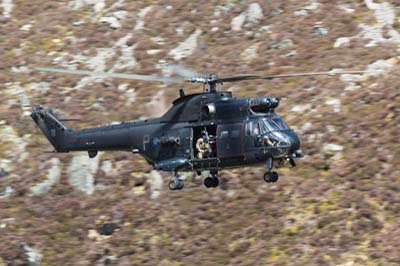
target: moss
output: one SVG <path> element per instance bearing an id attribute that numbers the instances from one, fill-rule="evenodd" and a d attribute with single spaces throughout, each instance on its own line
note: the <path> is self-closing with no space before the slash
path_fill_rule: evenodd
<path id="1" fill-rule="evenodd" d="M 6 62 L 12 62 L 13 60 L 16 56 L 14 51 L 6 51 L 6 52 L 0 55 L 0 57 L 1 61 Z"/>
<path id="2" fill-rule="evenodd" d="M 281 232 L 283 235 L 290 236 L 296 236 L 298 234 L 299 230 L 298 226 L 296 225 L 291 225 L 293 226 L 287 227 L 281 230 Z"/>
<path id="3" fill-rule="evenodd" d="M 242 253 L 249 249 L 251 245 L 252 245 L 257 241 L 253 238 L 248 238 L 250 239 L 238 239 L 233 241 L 228 245 L 228 249 L 231 254 L 233 255 L 237 255 L 238 253 Z"/>
<path id="4" fill-rule="evenodd" d="M 271 249 L 268 257 L 267 258 L 269 262 L 276 262 L 282 258 L 282 257 L 286 256 L 285 251 L 284 249 L 277 247 L 275 247 Z"/>
<path id="5" fill-rule="evenodd" d="M 42 251 L 43 259 L 40 264 L 45 266 L 48 265 L 53 265 L 48 259 L 54 258 L 56 257 L 58 253 L 57 251 L 50 247 L 48 248 L 47 248 Z"/>
<path id="6" fill-rule="evenodd" d="M 327 212 L 335 210 L 337 208 L 335 204 L 332 202 L 328 200 L 323 200 L 318 203 L 320 204 L 317 204 L 317 209 L 318 207 L 319 211 L 323 213 L 324 212 L 328 213 Z"/>
<path id="7" fill-rule="evenodd" d="M 55 38 L 49 37 L 41 39 L 39 44 L 38 44 L 40 48 L 41 49 L 47 52 L 55 50 L 57 50 L 58 46 L 57 45 L 53 40 Z"/>
<path id="8" fill-rule="evenodd" d="M 167 259 L 163 259 L 160 263 L 159 265 L 162 266 L 180 266 L 185 265 L 181 262 Z"/>
<path id="9" fill-rule="evenodd" d="M 88 98 L 88 102 L 89 104 L 93 104 L 97 99 L 95 95 L 89 95 Z"/>
<path id="10" fill-rule="evenodd" d="M 16 206 L 14 207 L 8 208 L 6 209 L 9 217 L 17 217 L 19 213 L 21 210 L 21 208 Z"/>
<path id="11" fill-rule="evenodd" d="M 297 86 L 298 85 L 297 82 L 293 81 L 288 81 L 283 83 L 283 87 L 288 88 L 293 88 Z"/>

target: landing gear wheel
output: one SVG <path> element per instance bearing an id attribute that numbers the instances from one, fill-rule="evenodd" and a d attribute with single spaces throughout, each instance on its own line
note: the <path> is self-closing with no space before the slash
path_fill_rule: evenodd
<path id="1" fill-rule="evenodd" d="M 273 171 L 272 174 L 272 178 L 271 182 L 277 182 L 279 178 L 279 176 L 277 172 Z"/>
<path id="2" fill-rule="evenodd" d="M 267 172 L 263 175 L 265 176 L 263 177 L 265 182 L 269 183 L 273 182 L 277 182 L 279 177 L 277 172 L 273 171 L 272 172 L 273 164 L 273 159 L 272 157 L 268 157 L 266 163 Z"/>
<path id="3" fill-rule="evenodd" d="M 213 182 L 213 187 L 218 187 L 219 185 L 219 179 L 216 177 L 214 177 L 212 178 L 214 183 Z"/>
<path id="4" fill-rule="evenodd" d="M 184 181 L 181 179 L 178 180 L 178 185 L 177 190 L 179 190 L 183 189 L 184 185 Z"/>
<path id="5" fill-rule="evenodd" d="M 208 188 L 214 187 L 218 187 L 219 183 L 219 179 L 217 177 L 213 176 L 211 177 L 209 177 L 205 178 L 204 183 L 204 185 Z"/>
<path id="6" fill-rule="evenodd" d="M 208 177 L 204 179 L 204 183 L 205 187 L 209 188 L 213 187 L 213 179 L 212 177 Z"/>
<path id="7" fill-rule="evenodd" d="M 182 179 L 172 179 L 171 181 L 170 179 L 168 186 L 170 190 L 179 190 L 183 189 L 184 185 L 184 183 Z"/>
<path id="8" fill-rule="evenodd" d="M 208 188 L 214 187 L 213 186 L 213 179 L 211 177 L 207 177 L 204 181 L 204 185 Z"/>
<path id="9" fill-rule="evenodd" d="M 266 172 L 264 175 L 264 181 L 268 183 L 275 182 L 277 182 L 279 178 L 279 176 L 277 172 L 273 171 L 271 172 Z"/>
<path id="10" fill-rule="evenodd" d="M 263 178 L 265 182 L 270 183 L 271 181 L 271 172 L 265 172 Z"/>
<path id="11" fill-rule="evenodd" d="M 176 182 L 176 180 L 170 180 L 168 186 L 170 190 L 176 190 L 179 185 L 179 182 Z"/>

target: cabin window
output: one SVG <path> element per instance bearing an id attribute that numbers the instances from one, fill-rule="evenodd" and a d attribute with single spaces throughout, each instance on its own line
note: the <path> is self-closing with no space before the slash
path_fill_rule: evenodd
<path id="1" fill-rule="evenodd" d="M 232 138 L 236 138 L 240 137 L 240 130 L 232 130 L 230 133 L 230 137 Z"/>
<path id="2" fill-rule="evenodd" d="M 228 138 L 229 134 L 229 132 L 227 131 L 222 131 L 220 134 L 220 138 Z"/>

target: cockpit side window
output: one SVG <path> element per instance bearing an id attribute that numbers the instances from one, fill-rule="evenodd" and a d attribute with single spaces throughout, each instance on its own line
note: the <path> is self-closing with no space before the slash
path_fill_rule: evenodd
<path id="1" fill-rule="evenodd" d="M 250 121 L 247 123 L 246 130 L 246 136 L 256 136 L 260 135 L 260 129 L 258 121 Z"/>
<path id="2" fill-rule="evenodd" d="M 265 134 L 271 131 L 267 126 L 267 124 L 262 120 L 259 121 L 259 125 L 261 133 L 261 134 Z"/>

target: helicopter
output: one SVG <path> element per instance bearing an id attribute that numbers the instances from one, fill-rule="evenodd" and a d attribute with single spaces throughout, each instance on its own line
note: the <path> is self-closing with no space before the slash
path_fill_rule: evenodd
<path id="1" fill-rule="evenodd" d="M 210 173 L 204 180 L 204 185 L 208 188 L 218 187 L 219 181 L 218 174 L 222 169 L 264 164 L 266 168 L 263 178 L 266 183 L 277 182 L 279 177 L 277 172 L 273 170 L 274 165 L 285 165 L 296 166 L 295 158 L 301 158 L 305 155 L 300 149 L 300 141 L 298 136 L 275 111 L 281 102 L 278 98 L 270 96 L 239 98 L 233 97 L 232 92 L 221 90 L 222 83 L 259 79 L 268 80 L 279 78 L 327 75 L 332 76 L 346 74 L 360 74 L 368 71 L 337 71 L 283 74 L 273 75 L 252 75 L 248 74 L 224 77 L 213 74 L 188 77 L 181 74 L 181 77 L 174 77 L 104 72 L 97 72 L 46 67 L 35 67 L 39 71 L 69 74 L 164 82 L 186 82 L 203 84 L 203 92 L 186 95 L 183 89 L 179 89 L 179 97 L 172 102 L 172 107 L 161 117 L 75 130 L 68 127 L 51 110 L 35 104 L 32 111 L 31 117 L 54 148 L 54 152 L 63 153 L 75 151 L 87 151 L 89 158 L 95 158 L 99 151 L 126 151 L 139 154 L 156 170 L 172 172 L 173 176 L 168 184 L 169 190 L 180 190 L 185 186 L 179 172 L 192 171 L 200 175 L 204 170 Z"/>

